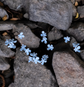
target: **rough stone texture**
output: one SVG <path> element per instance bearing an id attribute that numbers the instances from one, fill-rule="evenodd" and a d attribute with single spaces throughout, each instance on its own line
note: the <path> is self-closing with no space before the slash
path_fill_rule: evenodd
<path id="1" fill-rule="evenodd" d="M 6 58 L 0 57 L 0 70 L 7 70 L 11 67 L 10 66 L 5 59 Z"/>
<path id="2" fill-rule="evenodd" d="M 80 54 L 82 59 L 84 60 L 84 50 L 81 50 Z"/>
<path id="3" fill-rule="evenodd" d="M 15 55 L 15 52 L 14 52 L 9 48 L 5 45 L 5 41 L 4 41 L 0 39 L 0 56 L 3 57 L 11 57 Z"/>
<path id="4" fill-rule="evenodd" d="M 84 18 L 84 6 L 78 6 L 77 8 L 79 15 L 80 13 L 80 18 Z"/>
<path id="5" fill-rule="evenodd" d="M 22 24 L 17 24 L 15 28 L 13 30 L 15 37 L 21 44 L 25 44 L 26 46 L 31 48 L 35 48 L 39 47 L 40 43 L 40 39 L 32 33 L 32 31 L 26 26 Z M 23 34 L 25 37 L 21 39 L 17 37 L 19 36 L 18 35 L 21 33 L 19 32 L 23 32 Z"/>
<path id="6" fill-rule="evenodd" d="M 73 4 L 73 16 L 76 16 L 77 12 L 77 10 L 75 6 Z"/>
<path id="7" fill-rule="evenodd" d="M 15 27 L 14 24 L 0 24 L 0 31 L 10 30 L 14 28 Z"/>
<path id="8" fill-rule="evenodd" d="M 43 66 L 40 64 L 35 64 L 32 62 L 28 63 L 28 57 L 24 52 L 20 52 L 20 49 L 17 49 L 16 54 L 16 58 L 14 64 L 15 64 L 14 68 L 15 74 L 15 80 L 14 84 L 12 84 L 8 87 L 57 87 L 55 85 L 55 81 L 53 77 L 52 79 L 52 74 L 51 74 L 50 70 L 48 70 Z"/>
<path id="9" fill-rule="evenodd" d="M 71 0 L 71 1 L 74 5 L 75 1 L 75 0 Z"/>
<path id="10" fill-rule="evenodd" d="M 60 38 L 64 36 L 60 33 L 62 32 L 58 30 L 54 27 L 48 34 L 48 39 L 49 41 L 61 39 Z"/>
<path id="11" fill-rule="evenodd" d="M 20 11 L 22 7 L 22 4 L 23 6 L 22 0 L 0 0 L 3 1 L 4 4 L 8 5 L 11 9 L 16 10 L 18 10 L 18 7 Z"/>
<path id="12" fill-rule="evenodd" d="M 55 52 L 53 58 L 53 66 L 55 73 L 56 74 L 59 86 L 60 87 L 84 87 L 84 70 L 83 65 L 84 67 L 84 61 L 82 64 L 82 60 L 81 62 L 78 58 L 72 56 L 67 52 Z"/>
<path id="13" fill-rule="evenodd" d="M 3 18 L 4 16 L 8 16 L 7 17 L 8 20 L 9 16 L 5 10 L 0 7 L 0 17 Z"/>
<path id="14" fill-rule="evenodd" d="M 40 1 L 36 0 L 30 0 L 28 1 L 26 0 L 22 3 L 24 3 L 25 7 L 24 6 L 25 10 L 29 13 L 29 19 L 33 21 L 35 21 L 44 22 L 49 24 L 57 28 L 58 29 L 67 30 L 69 27 L 72 21 L 72 3 L 68 0 L 38 0 Z"/>
<path id="15" fill-rule="evenodd" d="M 71 35 L 76 38 L 77 41 L 83 41 L 84 39 L 84 23 L 77 23 L 75 24 L 70 28 L 66 31 Z"/>
<path id="16" fill-rule="evenodd" d="M 72 37 L 70 42 L 70 46 L 72 49 L 73 45 L 72 45 L 75 41 L 77 43 L 76 39 Z"/>

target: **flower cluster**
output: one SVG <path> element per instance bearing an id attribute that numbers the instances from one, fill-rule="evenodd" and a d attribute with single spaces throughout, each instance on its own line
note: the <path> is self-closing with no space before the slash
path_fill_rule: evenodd
<path id="1" fill-rule="evenodd" d="M 44 63 L 46 63 L 48 58 L 49 58 L 47 54 L 46 56 L 46 54 L 42 56 L 41 61 L 40 59 L 37 55 L 37 53 L 33 52 L 32 54 L 30 49 L 25 46 L 27 45 L 22 44 L 21 49 L 20 47 L 20 51 L 24 51 L 26 54 L 26 55 L 30 56 L 28 58 L 28 62 L 34 62 L 35 64 L 40 63 L 42 64 L 40 65 L 44 65 Z M 15 49 L 17 47 L 14 45 L 17 41 L 18 40 L 10 39 L 8 41 L 8 38 L 5 42 L 5 45 L 9 47 L 7 48 L 11 48 Z M 73 44 L 72 42 L 73 48 L 74 46 L 74 51 L 77 52 L 82 52 L 78 49 L 80 49 L 79 43 L 74 42 Z M 41 34 L 42 39 L 41 42 L 45 42 L 43 43 L 47 44 L 47 40 L 46 36 L 47 36 L 45 32 L 43 30 Z M 48 52 L 50 49 L 52 51 L 54 48 L 55 47 L 51 44 L 48 44 L 47 47 Z M 24 33 L 22 31 L 18 36 L 18 38 L 22 39 L 22 38 L 26 37 L 22 34 Z M 66 44 L 69 40 L 70 42 L 70 37 L 66 36 L 68 37 L 64 37 L 65 42 Z"/>
<path id="2" fill-rule="evenodd" d="M 74 51 L 77 52 L 82 52 L 78 49 L 82 48 L 78 45 L 80 44 L 75 42 L 73 43 L 72 44 L 74 48 Z M 66 44 L 69 40 L 70 42 L 70 37 L 66 36 L 68 37 L 64 37 L 65 42 Z"/>
<path id="3" fill-rule="evenodd" d="M 17 42 L 17 40 L 11 39 L 7 40 L 9 39 L 6 39 L 5 44 L 7 46 L 9 47 L 7 48 L 11 48 L 15 49 L 17 47 L 13 44 Z"/>
<path id="4" fill-rule="evenodd" d="M 82 48 L 78 45 L 80 44 L 75 42 L 72 44 L 74 48 L 75 53 L 76 52 L 82 52 L 78 49 Z"/>
<path id="5" fill-rule="evenodd" d="M 45 32 L 43 30 L 41 34 L 42 39 L 41 42 L 45 42 L 43 43 L 47 44 L 47 40 L 46 36 L 47 36 Z"/>

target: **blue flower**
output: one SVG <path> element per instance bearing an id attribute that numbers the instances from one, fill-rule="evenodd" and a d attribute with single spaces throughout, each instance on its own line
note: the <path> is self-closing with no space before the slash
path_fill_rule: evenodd
<path id="1" fill-rule="evenodd" d="M 17 42 L 17 41 L 13 39 L 8 39 L 10 40 L 6 39 L 5 43 L 6 47 L 8 44 L 8 48 L 12 48 L 15 49 L 17 47 L 13 44 Z"/>
<path id="2" fill-rule="evenodd" d="M 28 56 L 31 51 L 29 48 L 28 48 L 26 50 L 25 48 L 25 52 Z"/>
<path id="3" fill-rule="evenodd" d="M 22 32 L 18 35 L 18 39 L 19 37 L 21 39 L 25 37 L 23 34 L 23 32 Z"/>
<path id="4" fill-rule="evenodd" d="M 27 62 L 33 62 L 33 59 L 30 55 L 29 57 L 29 61 Z"/>
<path id="5" fill-rule="evenodd" d="M 8 48 L 12 48 L 15 49 L 17 47 L 14 45 L 15 44 L 11 42 L 8 46 Z"/>
<path id="6" fill-rule="evenodd" d="M 80 44 L 75 42 L 73 43 L 72 44 L 74 48 L 74 51 L 77 52 L 82 52 L 78 49 L 82 48 L 78 45 Z"/>
<path id="7" fill-rule="evenodd" d="M 39 61 L 39 57 L 37 57 L 33 59 L 33 60 L 36 65 Z"/>
<path id="8" fill-rule="evenodd" d="M 45 42 L 43 43 L 47 44 L 47 38 L 45 37 L 43 37 L 41 41 L 41 42 Z"/>
<path id="9" fill-rule="evenodd" d="M 9 45 L 11 43 L 16 43 L 17 41 L 18 40 L 10 39 L 9 40 L 7 39 L 6 38 L 5 45 Z"/>
<path id="10" fill-rule="evenodd" d="M 34 53 L 30 53 L 30 57 L 31 55 L 33 59 L 37 57 L 37 53 L 33 52 Z"/>
<path id="11" fill-rule="evenodd" d="M 43 55 L 41 59 L 41 65 L 45 65 L 43 64 L 46 63 L 48 58 L 48 55 Z"/>
<path id="12" fill-rule="evenodd" d="M 22 44 L 21 49 L 20 47 L 20 51 L 25 51 L 26 49 L 26 45 Z"/>
<path id="13" fill-rule="evenodd" d="M 47 50 L 51 50 L 51 52 L 54 48 L 53 45 L 48 44 L 47 47 L 48 47 Z"/>
<path id="14" fill-rule="evenodd" d="M 69 40 L 70 42 L 70 37 L 66 36 L 68 37 L 64 37 L 65 42 L 66 44 Z"/>
<path id="15" fill-rule="evenodd" d="M 43 37 L 47 36 L 45 32 L 43 30 L 41 36 Z"/>

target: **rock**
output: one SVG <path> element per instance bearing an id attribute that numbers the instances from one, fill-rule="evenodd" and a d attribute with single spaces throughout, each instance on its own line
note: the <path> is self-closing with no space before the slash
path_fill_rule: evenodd
<path id="1" fill-rule="evenodd" d="M 79 15 L 80 13 L 80 18 L 84 18 L 84 6 L 78 6 L 77 8 Z"/>
<path id="2" fill-rule="evenodd" d="M 60 33 L 62 32 L 58 30 L 54 27 L 48 34 L 48 39 L 49 41 L 56 40 L 57 40 L 63 37 L 64 36 Z"/>
<path id="3" fill-rule="evenodd" d="M 75 0 L 71 0 L 72 3 L 75 4 Z"/>
<path id="4" fill-rule="evenodd" d="M 7 58 L 11 57 L 15 55 L 15 52 L 14 52 L 5 45 L 5 41 L 4 41 L 0 39 L 0 56 L 3 57 L 7 57 Z"/>
<path id="5" fill-rule="evenodd" d="M 15 64 L 14 68 L 15 74 L 15 79 L 14 84 L 12 84 L 8 87 L 56 87 L 54 86 L 55 82 L 54 78 L 52 78 L 52 74 L 51 74 L 50 70 L 48 70 L 43 66 L 40 64 L 35 64 L 32 62 L 28 63 L 28 57 L 25 53 L 20 51 L 20 49 L 17 49 L 16 52 L 16 58 L 14 64 Z"/>
<path id="6" fill-rule="evenodd" d="M 77 10 L 75 6 L 73 4 L 73 16 L 76 16 L 77 12 Z"/>
<path id="7" fill-rule="evenodd" d="M 31 28 L 29 28 L 26 26 L 22 24 L 20 24 L 16 25 L 16 26 L 13 30 L 15 37 L 21 44 L 25 44 L 26 46 L 31 48 L 35 48 L 39 47 L 40 43 L 40 39 L 36 36 L 34 35 L 30 29 Z M 21 33 L 19 32 L 23 32 L 23 34 L 25 37 L 21 39 L 17 37 L 19 36 L 18 35 Z"/>
<path id="8" fill-rule="evenodd" d="M 28 19 L 28 14 L 26 12 L 24 15 L 24 18 Z"/>
<path id="9" fill-rule="evenodd" d="M 74 37 L 76 37 L 74 38 L 78 41 L 83 41 L 84 39 L 84 23 L 77 23 L 75 24 L 70 28 L 67 30 L 68 33 Z"/>
<path id="10" fill-rule="evenodd" d="M 80 55 L 83 60 L 84 60 L 84 50 L 81 50 Z"/>
<path id="11" fill-rule="evenodd" d="M 10 66 L 5 59 L 6 58 L 0 57 L 0 68 L 1 72 L 3 70 L 7 70 L 11 67 Z"/>
<path id="12" fill-rule="evenodd" d="M 83 87 L 84 85 L 84 70 L 83 65 L 84 67 L 84 62 L 83 62 L 80 60 L 79 60 L 77 56 L 74 57 L 67 52 L 55 52 L 53 58 L 53 66 L 55 73 L 56 74 L 59 86 L 60 87 Z"/>
<path id="13" fill-rule="evenodd" d="M 0 17 L 3 18 L 4 16 L 8 16 L 7 17 L 8 20 L 9 16 L 7 13 L 4 9 L 0 7 Z"/>
<path id="14" fill-rule="evenodd" d="M 82 4 L 84 4 L 84 0 L 82 0 Z"/>
<path id="15" fill-rule="evenodd" d="M 40 0 L 42 1 L 34 0 L 27 0 L 29 1 L 26 0 L 24 1 L 23 2 L 25 6 L 24 9 L 27 10 L 25 11 L 29 13 L 29 19 L 33 21 L 35 21 L 47 23 L 57 28 L 58 29 L 67 30 L 71 24 L 72 20 L 72 3 L 68 0 Z"/>
<path id="16" fill-rule="evenodd" d="M 14 10 L 19 10 L 17 9 L 21 10 L 22 6 L 23 5 L 22 0 L 10 0 L 12 1 L 8 0 L 3 0 L 3 3 L 9 6 L 9 8 L 13 9 Z"/>
<path id="17" fill-rule="evenodd" d="M 72 36 L 70 43 L 70 47 L 73 48 L 73 45 L 72 45 L 75 41 L 77 43 L 76 39 L 73 37 Z"/>
<path id="18" fill-rule="evenodd" d="M 0 24 L 0 31 L 10 30 L 14 28 L 15 27 L 14 24 Z"/>

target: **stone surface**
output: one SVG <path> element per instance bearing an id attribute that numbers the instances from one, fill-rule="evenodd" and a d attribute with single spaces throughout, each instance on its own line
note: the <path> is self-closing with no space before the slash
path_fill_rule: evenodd
<path id="1" fill-rule="evenodd" d="M 33 21 L 35 21 L 47 23 L 57 28 L 58 29 L 67 30 L 69 27 L 72 21 L 72 3 L 68 0 L 38 0 L 40 1 L 36 0 L 27 0 L 29 1 L 26 0 L 24 1 L 23 2 L 25 6 L 24 9 L 27 10 L 25 11 L 29 13 L 29 19 Z"/>
<path id="2" fill-rule="evenodd" d="M 73 4 L 73 16 L 76 16 L 77 12 L 77 10 L 75 6 Z"/>
<path id="3" fill-rule="evenodd" d="M 75 24 L 70 28 L 67 30 L 68 33 L 74 37 L 76 37 L 74 38 L 78 41 L 83 41 L 84 39 L 84 23 L 77 23 Z"/>
<path id="4" fill-rule="evenodd" d="M 73 48 L 73 45 L 72 45 L 75 41 L 77 43 L 76 39 L 73 37 L 71 37 L 70 43 L 70 47 Z"/>
<path id="5" fill-rule="evenodd" d="M 14 28 L 15 27 L 14 24 L 9 23 L 11 24 L 1 24 L 0 22 L 0 31 L 10 30 Z"/>
<path id="6" fill-rule="evenodd" d="M 35 64 L 32 62 L 28 63 L 28 57 L 24 52 L 20 52 L 20 51 L 19 47 L 16 52 L 16 58 L 14 64 L 15 64 L 14 68 L 15 74 L 15 79 L 14 83 L 9 86 L 10 87 L 57 87 L 55 86 L 55 82 L 54 78 L 53 78 L 51 73 L 50 70 L 48 70 L 43 66 L 40 64 Z"/>
<path id="7" fill-rule="evenodd" d="M 80 54 L 82 59 L 84 60 L 84 50 L 81 50 Z"/>
<path id="8" fill-rule="evenodd" d="M 82 62 L 82 61 L 78 59 L 78 57 L 70 55 L 68 52 L 55 52 L 53 58 L 53 66 L 55 73 L 56 74 L 59 86 L 60 87 L 84 87 L 84 70 L 83 65 L 84 67 L 84 62 Z"/>
<path id="9" fill-rule="evenodd" d="M 7 17 L 8 20 L 9 16 L 5 10 L 0 7 L 0 17 L 3 18 L 4 16 L 8 16 Z"/>
<path id="10" fill-rule="evenodd" d="M 0 57 L 0 70 L 7 70 L 11 67 L 10 66 L 5 59 L 6 58 Z"/>
<path id="11" fill-rule="evenodd" d="M 60 38 L 64 36 L 60 33 L 62 32 L 58 30 L 54 27 L 48 34 L 48 39 L 49 41 L 61 39 Z"/>
<path id="12" fill-rule="evenodd" d="M 36 36 L 34 35 L 30 29 L 31 28 L 29 28 L 26 26 L 22 24 L 17 24 L 15 28 L 13 30 L 15 37 L 21 44 L 25 44 L 26 46 L 31 48 L 35 48 L 39 47 L 40 43 L 40 39 Z M 21 39 L 17 37 L 19 36 L 18 35 L 21 33 L 19 32 L 23 32 L 23 34 L 25 37 Z"/>
<path id="13" fill-rule="evenodd" d="M 8 0 L 2 0 L 4 4 L 8 5 L 9 7 L 10 8 L 14 10 L 18 10 L 18 7 L 20 11 L 22 7 L 22 4 L 23 6 L 22 0 L 10 0 L 12 1 Z"/>
<path id="14" fill-rule="evenodd" d="M 0 56 L 3 57 L 9 57 L 7 58 L 11 57 L 15 55 L 15 52 L 14 52 L 9 48 L 5 45 L 5 41 L 4 41 L 0 39 Z"/>
<path id="15" fill-rule="evenodd" d="M 84 18 L 84 6 L 78 6 L 77 8 L 79 15 L 80 13 L 80 18 Z"/>

